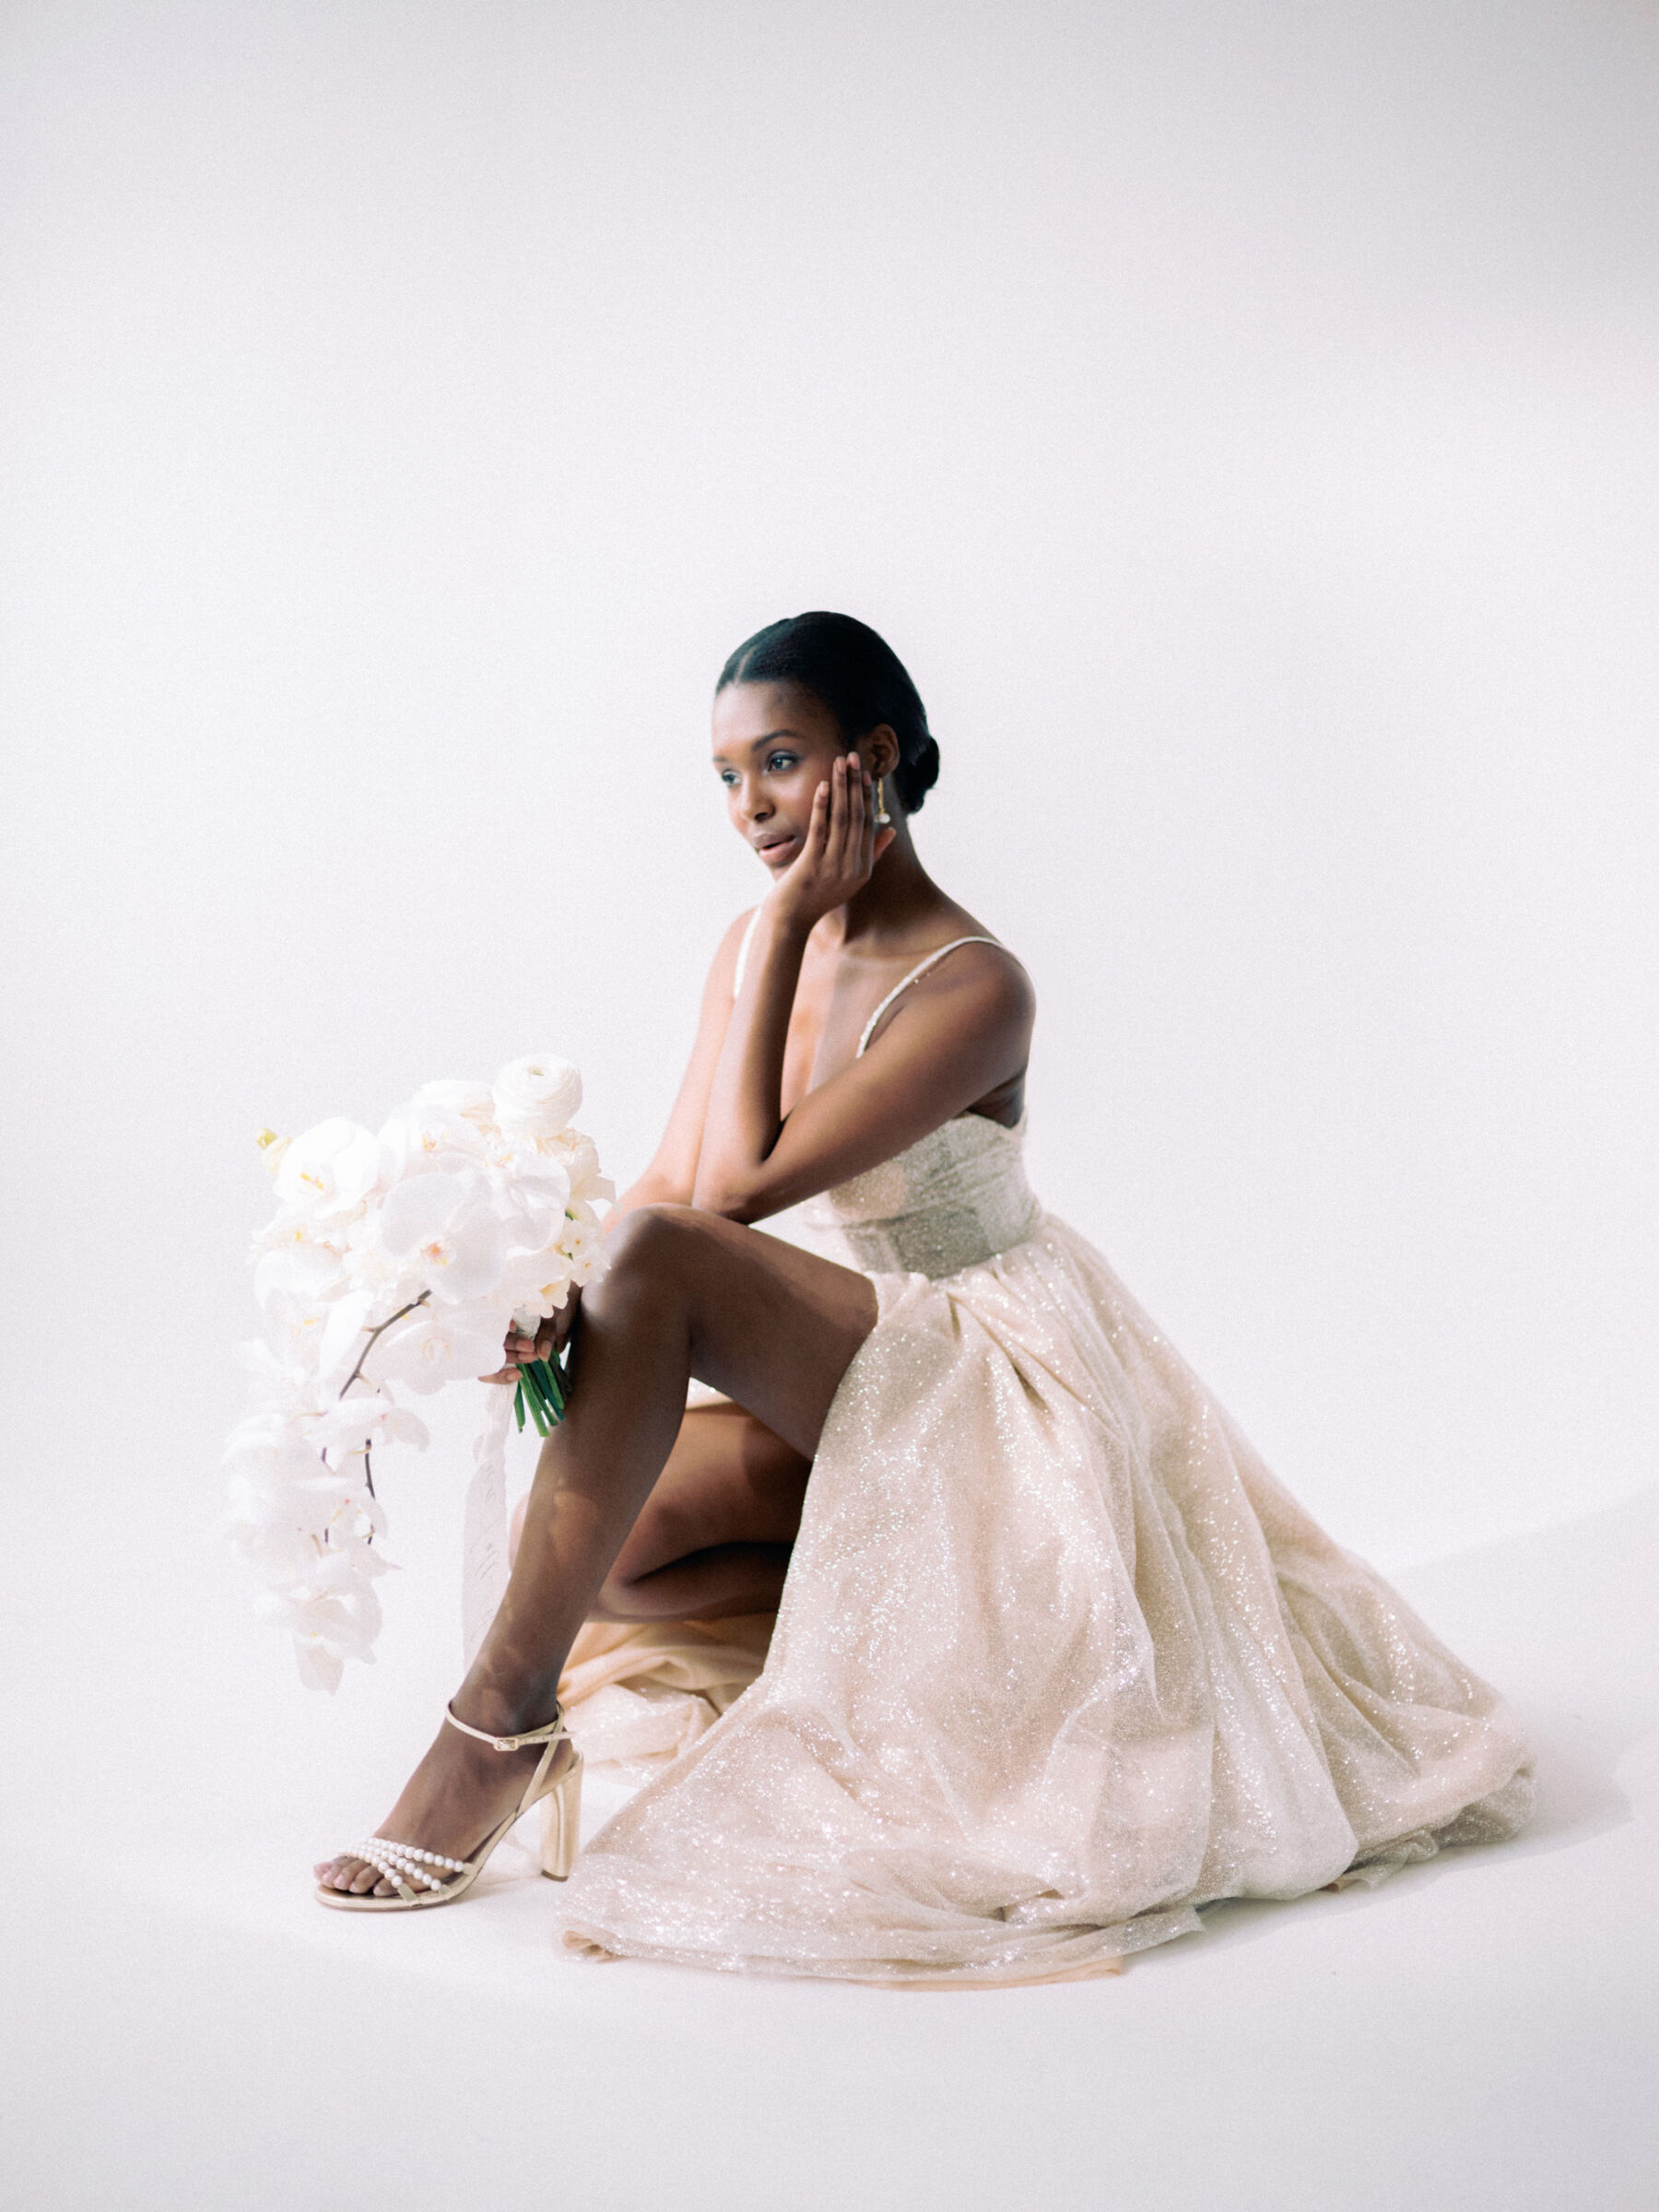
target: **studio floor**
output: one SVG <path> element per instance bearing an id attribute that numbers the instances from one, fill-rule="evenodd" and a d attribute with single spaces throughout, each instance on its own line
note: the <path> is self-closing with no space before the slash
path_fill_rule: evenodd
<path id="1" fill-rule="evenodd" d="M 365 1771 L 382 1791 L 408 1747 L 406 1690 L 375 1669 L 375 1695 L 309 1700 L 232 1654 L 206 1661 L 225 1623 L 176 1610 L 141 1491 L 104 1545 L 130 1542 L 129 1568 L 97 1608 L 54 1603 L 49 1565 L 82 1538 L 65 1504 L 27 1530 L 12 1619 L 31 1717 L 11 1703 L 4 2183 L 7 2211 L 419 2212 L 492 2204 L 611 2212 L 1124 2206 L 1126 2212 L 1649 2212 L 1659 2159 L 1659 1490 L 1585 1520 L 1422 1567 L 1396 1578 L 1445 1638 L 1510 1692 L 1538 1743 L 1543 1789 L 1536 1825 L 1517 1845 L 1447 1855 L 1376 1890 L 1210 1912 L 1206 1933 L 1135 1959 L 1121 1978 L 996 1993 L 897 1993 L 571 1960 L 554 1947 L 551 1891 L 519 1853 L 465 1910 L 385 1919 L 324 1913 L 309 1898 L 306 1858 L 362 1824 Z M 403 1740 L 380 1743 L 395 1707 Z M 618 1801 L 592 1791 L 590 1818 Z"/>

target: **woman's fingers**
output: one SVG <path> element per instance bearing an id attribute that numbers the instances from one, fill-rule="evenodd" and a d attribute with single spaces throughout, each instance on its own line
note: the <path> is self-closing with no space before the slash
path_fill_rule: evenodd
<path id="1" fill-rule="evenodd" d="M 837 758 L 838 834 L 831 852 L 838 880 L 844 880 L 855 874 L 862 834 L 862 791 L 856 766 L 857 755 L 851 753 Z"/>
<path id="2" fill-rule="evenodd" d="M 838 881 L 842 872 L 845 838 L 847 798 L 845 757 L 837 755 L 833 764 L 829 829 L 825 856 L 827 867 L 833 880 Z"/>
<path id="3" fill-rule="evenodd" d="M 832 805 L 831 782 L 819 783 L 815 793 L 803 858 L 816 860 L 823 856 L 830 837 Z"/>
<path id="4" fill-rule="evenodd" d="M 865 841 L 865 816 L 863 765 L 855 752 L 851 752 L 841 760 L 842 798 L 841 840 L 838 856 L 840 879 L 850 884 L 862 884 L 867 873 Z"/>

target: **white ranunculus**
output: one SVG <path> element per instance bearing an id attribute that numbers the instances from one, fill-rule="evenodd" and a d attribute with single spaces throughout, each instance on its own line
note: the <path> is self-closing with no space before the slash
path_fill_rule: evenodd
<path id="1" fill-rule="evenodd" d="M 474 1307 L 434 1304 L 420 1309 L 386 1332 L 377 1344 L 371 1361 L 377 1380 L 401 1382 L 425 1395 L 451 1382 L 475 1379 L 500 1369 L 509 1312 L 494 1303 Z"/>
<path id="2" fill-rule="evenodd" d="M 346 1118 L 325 1120 L 292 1140 L 282 1158 L 275 1181 L 278 1202 L 294 1212 L 322 1223 L 342 1218 L 353 1214 L 373 1187 L 380 1171 L 380 1149 L 375 1135 Z"/>
<path id="3" fill-rule="evenodd" d="M 582 1093 L 580 1073 L 573 1065 L 553 1054 L 538 1054 L 512 1062 L 501 1070 L 492 1089 L 496 1116 L 502 1133 L 513 1139 L 533 1141 L 554 1137 L 568 1128 L 580 1106 Z"/>

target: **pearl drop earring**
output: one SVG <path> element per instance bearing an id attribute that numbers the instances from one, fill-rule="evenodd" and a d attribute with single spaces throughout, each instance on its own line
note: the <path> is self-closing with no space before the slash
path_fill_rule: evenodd
<path id="1" fill-rule="evenodd" d="M 876 827 L 890 826 L 891 818 L 887 806 L 885 789 L 885 778 L 877 778 L 877 808 L 873 819 Z"/>

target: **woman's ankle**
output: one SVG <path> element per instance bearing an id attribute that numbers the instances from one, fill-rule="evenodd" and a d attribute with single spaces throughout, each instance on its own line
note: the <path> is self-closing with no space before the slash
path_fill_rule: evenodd
<path id="1" fill-rule="evenodd" d="M 522 1674 L 504 1678 L 474 1667 L 451 1702 L 453 1717 L 477 1729 L 505 1735 L 521 1734 L 541 1727 L 553 1719 L 557 1707 L 557 1677 L 535 1677 L 527 1682 Z"/>

